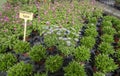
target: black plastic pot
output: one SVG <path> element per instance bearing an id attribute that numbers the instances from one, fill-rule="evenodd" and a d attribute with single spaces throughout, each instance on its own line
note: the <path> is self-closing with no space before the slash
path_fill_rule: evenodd
<path id="1" fill-rule="evenodd" d="M 7 73 L 5 72 L 0 72 L 0 76 L 7 76 Z"/>
<path id="2" fill-rule="evenodd" d="M 52 73 L 48 72 L 48 76 L 64 76 L 64 72 L 62 68 L 61 69 L 54 73 Z"/>
<path id="3" fill-rule="evenodd" d="M 68 57 L 64 57 L 63 65 L 64 67 L 68 65 L 73 59 L 73 56 L 66 56 Z"/>

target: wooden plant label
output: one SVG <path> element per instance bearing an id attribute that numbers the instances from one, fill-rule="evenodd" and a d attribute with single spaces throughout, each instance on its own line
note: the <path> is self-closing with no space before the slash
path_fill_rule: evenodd
<path id="1" fill-rule="evenodd" d="M 25 21 L 24 26 L 24 36 L 23 41 L 26 41 L 25 36 L 26 38 L 26 32 L 27 24 L 27 20 L 32 20 L 33 18 L 33 13 L 28 12 L 24 11 L 20 11 L 19 14 L 19 18 L 24 19 L 24 23 Z"/>
<path id="2" fill-rule="evenodd" d="M 32 20 L 33 18 L 33 13 L 22 11 L 20 11 L 19 16 L 20 18 L 28 20 Z"/>

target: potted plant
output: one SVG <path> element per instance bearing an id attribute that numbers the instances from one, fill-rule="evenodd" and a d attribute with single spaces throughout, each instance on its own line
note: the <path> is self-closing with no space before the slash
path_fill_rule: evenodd
<path id="1" fill-rule="evenodd" d="M 113 71 L 119 67 L 114 63 L 114 60 L 107 55 L 103 54 L 98 54 L 100 55 L 96 56 L 95 60 L 95 64 L 99 70 L 103 73 L 107 73 Z"/>
<path id="2" fill-rule="evenodd" d="M 58 44 L 58 48 L 63 55 L 65 56 L 72 55 L 72 54 L 75 50 L 76 49 L 72 46 L 59 45 Z"/>
<path id="3" fill-rule="evenodd" d="M 92 23 L 89 23 L 85 26 L 87 29 L 91 28 L 96 29 L 96 25 Z"/>
<path id="4" fill-rule="evenodd" d="M 57 55 L 53 56 L 49 56 L 46 61 L 45 64 L 45 66 L 46 70 L 52 73 L 56 72 L 57 71 L 62 68 L 63 60 L 63 58 L 61 56 Z"/>
<path id="5" fill-rule="evenodd" d="M 101 40 L 104 42 L 106 42 L 110 44 L 110 43 L 114 42 L 114 39 L 112 35 L 104 34 L 101 36 Z"/>
<path id="6" fill-rule="evenodd" d="M 75 61 L 71 61 L 73 62 L 70 62 L 68 66 L 64 67 L 64 72 L 65 70 L 64 76 L 87 76 L 83 65 L 81 65 L 77 62 Z"/>
<path id="7" fill-rule="evenodd" d="M 7 48 L 9 47 L 3 43 L 4 44 L 0 44 L 0 53 L 5 53 Z"/>
<path id="8" fill-rule="evenodd" d="M 113 26 L 116 27 L 116 25 L 120 24 L 120 22 L 119 18 L 115 17 L 113 17 L 112 22 Z"/>
<path id="9" fill-rule="evenodd" d="M 13 47 L 15 52 L 18 53 L 22 54 L 30 51 L 30 44 L 28 42 L 24 42 L 19 40 L 19 41 L 16 42 L 14 46 L 15 47 Z"/>
<path id="10" fill-rule="evenodd" d="M 85 30 L 84 35 L 87 36 L 96 37 L 98 33 L 96 30 L 96 28 L 89 28 Z"/>
<path id="11" fill-rule="evenodd" d="M 115 58 L 117 59 L 114 59 L 118 62 L 116 63 L 120 63 L 120 49 L 117 49 L 115 53 Z"/>
<path id="12" fill-rule="evenodd" d="M 29 53 L 30 58 L 34 61 L 41 61 L 41 60 L 46 58 L 46 49 L 41 45 L 35 45 L 35 47 L 34 45 Z"/>
<path id="13" fill-rule="evenodd" d="M 47 47 L 51 47 L 56 45 L 57 43 L 57 38 L 55 34 L 51 34 L 51 31 L 50 33 L 49 31 L 50 35 L 45 35 L 44 37 L 44 41 L 47 46 Z"/>
<path id="14" fill-rule="evenodd" d="M 31 76 L 32 74 L 32 68 L 33 68 L 31 64 L 27 64 L 23 62 L 19 62 L 21 63 L 18 63 L 12 67 L 7 71 L 8 76 Z"/>
<path id="15" fill-rule="evenodd" d="M 108 26 L 112 27 L 112 23 L 113 22 L 109 21 L 104 20 L 102 23 L 102 27 L 104 27 Z"/>
<path id="16" fill-rule="evenodd" d="M 105 74 L 100 72 L 96 72 L 96 74 L 95 72 L 93 76 L 105 76 Z"/>
<path id="17" fill-rule="evenodd" d="M 103 34 L 105 34 L 114 35 L 116 32 L 117 31 L 113 28 L 109 26 L 105 26 L 107 27 L 103 27 L 102 30 Z"/>
<path id="18" fill-rule="evenodd" d="M 116 31 L 119 31 L 120 27 L 120 23 L 115 26 Z"/>
<path id="19" fill-rule="evenodd" d="M 108 15 L 109 16 L 104 16 L 104 21 L 110 21 L 111 22 L 113 18 L 112 16 Z"/>
<path id="20" fill-rule="evenodd" d="M 107 54 L 105 55 L 113 54 L 114 53 L 114 49 L 112 45 L 108 43 L 104 42 L 103 42 L 99 45 L 98 50 L 103 54 Z"/>
<path id="21" fill-rule="evenodd" d="M 95 39 L 93 37 L 89 36 L 87 37 L 83 37 L 80 41 L 81 45 L 83 45 L 90 49 L 93 48 L 93 47 L 95 43 Z"/>
<path id="22" fill-rule="evenodd" d="M 44 73 L 37 73 L 35 74 L 33 75 L 35 76 L 48 76 Z"/>
<path id="23" fill-rule="evenodd" d="M 79 62 L 85 62 L 89 60 L 90 58 L 90 49 L 85 47 L 86 46 L 79 46 L 81 47 L 77 47 L 74 52 L 75 60 Z"/>
<path id="24" fill-rule="evenodd" d="M 4 55 L 0 56 L 1 57 L 0 60 L 0 71 L 6 71 L 16 63 L 17 63 L 17 59 L 13 54 L 9 53 L 5 54 L 2 54 Z"/>
<path id="25" fill-rule="evenodd" d="M 97 23 L 97 18 L 95 17 L 91 17 L 93 18 L 89 18 L 89 23 L 92 23 L 96 25 Z"/>

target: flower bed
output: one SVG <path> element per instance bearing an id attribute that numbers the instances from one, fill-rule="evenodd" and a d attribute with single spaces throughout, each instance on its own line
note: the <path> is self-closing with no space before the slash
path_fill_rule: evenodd
<path id="1" fill-rule="evenodd" d="M 41 2 L 38 0 L 34 1 L 24 0 L 21 2 L 17 2 L 13 0 L 9 1 L 4 5 L 4 9 L 0 14 L 0 70 L 0 76 L 94 76 L 117 75 L 120 73 L 119 70 L 119 63 L 119 55 L 120 45 L 119 37 L 120 39 L 119 33 L 119 29 L 120 21 L 118 18 L 104 14 L 100 8 L 96 8 L 95 5 L 91 6 L 93 3 L 86 1 L 79 2 L 77 1 L 72 1 L 70 4 L 68 1 L 60 2 L 54 2 L 54 4 L 45 0 L 45 2 Z M 23 20 L 19 18 L 19 10 L 22 10 L 35 13 L 34 14 L 34 16 L 33 20 L 28 22 L 27 28 L 27 32 L 26 41 L 23 41 Z"/>

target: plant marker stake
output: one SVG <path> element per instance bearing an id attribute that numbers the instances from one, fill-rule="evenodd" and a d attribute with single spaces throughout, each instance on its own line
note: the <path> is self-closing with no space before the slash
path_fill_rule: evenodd
<path id="1" fill-rule="evenodd" d="M 27 19 L 24 19 L 25 24 L 24 25 L 24 36 L 23 41 L 26 41 L 26 37 L 25 39 L 26 36 L 26 32 L 27 26 Z"/>
<path id="2" fill-rule="evenodd" d="M 27 20 L 32 20 L 33 18 L 33 13 L 26 12 L 24 11 L 20 11 L 19 16 L 20 18 L 24 19 L 24 34 L 23 41 L 26 41 L 26 37 L 25 39 L 26 35 L 27 24 Z"/>

